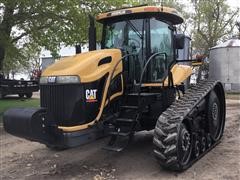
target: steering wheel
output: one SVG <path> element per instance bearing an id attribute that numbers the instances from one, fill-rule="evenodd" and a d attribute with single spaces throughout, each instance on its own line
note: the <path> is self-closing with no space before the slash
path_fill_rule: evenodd
<path id="1" fill-rule="evenodd" d="M 141 42 L 140 41 L 134 38 L 128 38 L 129 41 L 133 41 L 133 42 L 136 48 L 141 48 Z M 134 42 L 136 42 L 136 44 Z M 129 43 L 129 44 L 131 44 Z M 137 44 L 137 45 L 136 44 Z"/>

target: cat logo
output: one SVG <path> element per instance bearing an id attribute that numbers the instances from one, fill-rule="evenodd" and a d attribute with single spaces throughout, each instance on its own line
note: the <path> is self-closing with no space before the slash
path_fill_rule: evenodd
<path id="1" fill-rule="evenodd" d="M 97 89 L 87 89 L 86 92 L 86 102 L 97 102 Z"/>

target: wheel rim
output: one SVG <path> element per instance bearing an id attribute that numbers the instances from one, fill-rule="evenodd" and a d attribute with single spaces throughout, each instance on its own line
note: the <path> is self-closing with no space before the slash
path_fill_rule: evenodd
<path id="1" fill-rule="evenodd" d="M 191 141 L 192 141 L 191 135 L 187 129 L 186 129 L 185 125 L 182 125 L 183 127 L 181 131 L 179 143 L 179 148 L 178 146 L 179 152 L 179 158 L 182 166 L 187 165 L 190 159 L 192 150 L 192 145 Z"/>
<path id="2" fill-rule="evenodd" d="M 215 101 L 212 105 L 212 111 L 211 115 L 212 117 L 212 121 L 211 125 L 212 123 L 211 133 L 212 131 L 211 135 L 212 137 L 215 141 L 218 140 L 219 137 L 221 133 L 221 126 L 222 122 L 221 124 L 220 111 L 219 106 Z"/>
<path id="3" fill-rule="evenodd" d="M 218 113 L 219 111 L 217 103 L 215 103 L 217 102 L 213 103 L 212 110 L 212 112 L 213 124 L 215 128 L 218 124 L 217 121 L 218 123 Z"/>
<path id="4" fill-rule="evenodd" d="M 199 142 L 200 141 L 196 141 L 195 144 L 194 150 L 196 158 L 197 157 L 198 157 L 200 153 Z"/>
<path id="5" fill-rule="evenodd" d="M 203 153 L 206 149 L 206 138 L 203 136 L 201 141 L 202 151 Z"/>

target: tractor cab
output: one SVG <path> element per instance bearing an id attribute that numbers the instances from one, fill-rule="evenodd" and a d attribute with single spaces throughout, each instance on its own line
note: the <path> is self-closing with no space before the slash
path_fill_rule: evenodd
<path id="1" fill-rule="evenodd" d="M 128 56 L 123 62 L 124 68 L 124 74 L 127 78 L 128 83 L 139 83 L 141 75 L 148 59 L 154 54 L 158 53 L 158 55 L 154 56 L 149 63 L 143 75 L 143 83 L 160 83 L 168 76 L 168 70 L 175 60 L 175 54 L 176 44 L 174 44 L 175 30 L 174 25 L 182 23 L 183 19 L 178 15 L 174 9 L 163 7 L 143 6 L 118 10 L 101 14 L 96 19 L 103 24 L 102 40 L 101 45 L 102 49 L 110 49 L 114 48 L 121 49 L 123 56 Z"/>

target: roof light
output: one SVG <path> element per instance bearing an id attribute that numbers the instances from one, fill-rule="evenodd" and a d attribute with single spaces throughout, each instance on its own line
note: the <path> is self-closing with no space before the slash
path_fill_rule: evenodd
<path id="1" fill-rule="evenodd" d="M 159 8 L 157 7 L 147 7 L 143 9 L 145 10 L 143 11 L 148 12 L 159 12 Z"/>

